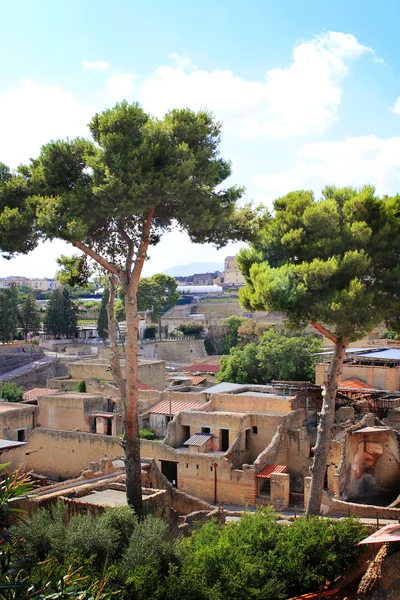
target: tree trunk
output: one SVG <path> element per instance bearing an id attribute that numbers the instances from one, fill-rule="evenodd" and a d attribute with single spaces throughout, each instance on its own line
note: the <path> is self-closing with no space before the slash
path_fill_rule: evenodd
<path id="1" fill-rule="evenodd" d="M 344 360 L 347 343 L 340 338 L 337 338 L 335 344 L 334 350 L 326 380 L 323 398 L 323 403 L 317 433 L 317 438 L 315 446 L 313 450 L 314 454 L 311 484 L 307 507 L 306 511 L 308 515 L 319 515 L 320 509 L 328 456 L 330 446 L 332 426 L 334 422 L 335 406 L 338 382 Z"/>
<path id="2" fill-rule="evenodd" d="M 110 285 L 109 297 L 106 308 L 107 312 L 108 327 L 107 331 L 110 339 L 110 367 L 112 375 L 121 395 L 121 400 L 124 412 L 125 414 L 126 406 L 126 383 L 121 371 L 120 358 L 118 347 L 118 343 L 115 318 L 114 315 L 114 304 L 116 293 L 116 278 L 111 274 L 109 277 Z"/>
<path id="3" fill-rule="evenodd" d="M 135 511 L 139 518 L 143 517 L 140 450 L 139 425 L 137 408 L 138 390 L 138 362 L 137 358 L 138 330 L 139 317 L 137 311 L 136 292 L 135 281 L 133 280 L 125 287 L 126 335 L 125 353 L 126 373 L 126 407 L 124 413 L 124 437 L 126 482 L 127 502 Z"/>

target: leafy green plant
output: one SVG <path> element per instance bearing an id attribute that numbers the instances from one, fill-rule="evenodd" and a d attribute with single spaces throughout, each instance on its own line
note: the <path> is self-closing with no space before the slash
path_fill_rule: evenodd
<path id="1" fill-rule="evenodd" d="M 76 387 L 76 391 L 80 392 L 81 393 L 86 393 L 86 384 L 84 380 L 80 381 L 79 381 Z"/>
<path id="2" fill-rule="evenodd" d="M 141 439 L 153 440 L 156 439 L 156 435 L 154 431 L 150 429 L 145 428 L 139 430 L 139 435 Z"/>
<path id="3" fill-rule="evenodd" d="M 193 322 L 184 322 L 186 323 L 181 323 L 177 328 L 177 330 L 182 332 L 185 335 L 198 335 L 204 332 L 204 327 L 201 323 Z"/>
<path id="4" fill-rule="evenodd" d="M 12 402 L 22 402 L 24 390 L 23 387 L 18 386 L 14 383 L 10 382 L 6 382 L 0 386 L 0 397 L 3 401 Z"/>

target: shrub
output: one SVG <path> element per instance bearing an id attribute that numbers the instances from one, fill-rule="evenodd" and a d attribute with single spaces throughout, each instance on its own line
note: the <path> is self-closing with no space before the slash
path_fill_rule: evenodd
<path id="1" fill-rule="evenodd" d="M 195 322 L 185 322 L 187 323 L 182 323 L 177 327 L 177 331 L 181 331 L 184 335 L 198 335 L 204 332 L 204 327 L 201 323 Z"/>
<path id="2" fill-rule="evenodd" d="M 83 381 L 79 381 L 76 387 L 76 391 L 77 391 L 81 393 L 86 393 L 86 384 L 84 380 Z"/>
<path id="3" fill-rule="evenodd" d="M 214 342 L 209 338 L 206 338 L 204 341 L 204 345 L 207 355 L 215 355 L 216 353 L 216 346 Z"/>
<path id="4" fill-rule="evenodd" d="M 156 436 L 154 431 L 150 429 L 146 428 L 139 430 L 139 437 L 142 439 L 152 440 L 156 439 Z"/>
<path id="5" fill-rule="evenodd" d="M 144 334 L 144 338 L 147 339 L 152 339 L 156 337 L 156 326 L 147 326 L 145 329 Z"/>
<path id="6" fill-rule="evenodd" d="M 0 398 L 5 401 L 10 402 L 21 402 L 23 398 L 24 389 L 11 382 L 5 382 L 0 388 Z"/>

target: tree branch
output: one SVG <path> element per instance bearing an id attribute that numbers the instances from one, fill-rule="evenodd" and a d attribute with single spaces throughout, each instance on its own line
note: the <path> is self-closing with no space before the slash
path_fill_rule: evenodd
<path id="1" fill-rule="evenodd" d="M 118 225 L 118 230 L 121 236 L 126 243 L 128 248 L 128 251 L 126 259 L 125 269 L 128 274 L 131 272 L 133 258 L 134 252 L 134 243 L 124 228 L 125 220 L 125 216 L 119 220 Z"/>
<path id="2" fill-rule="evenodd" d="M 108 272 L 120 277 L 121 271 L 117 269 L 111 264 L 98 254 L 90 248 L 81 242 L 74 242 L 73 245 L 82 251 L 95 260 Z"/>
<path id="3" fill-rule="evenodd" d="M 317 331 L 330 340 L 331 340 L 335 345 L 338 339 L 338 338 L 327 329 L 321 325 L 321 324 L 316 321 L 310 321 L 310 323 Z"/>
<path id="4" fill-rule="evenodd" d="M 143 266 L 146 256 L 150 240 L 150 231 L 152 219 L 154 215 L 155 210 L 152 206 L 148 211 L 145 219 L 143 223 L 143 227 L 142 231 L 141 240 L 139 247 L 132 274 L 133 276 L 133 280 L 135 280 L 137 286 L 142 270 Z"/>

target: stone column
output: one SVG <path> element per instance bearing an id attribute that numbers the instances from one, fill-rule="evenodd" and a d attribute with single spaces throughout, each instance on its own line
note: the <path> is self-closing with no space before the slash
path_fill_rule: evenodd
<path id="1" fill-rule="evenodd" d="M 271 487 L 271 504 L 277 509 L 283 509 L 288 508 L 289 504 L 290 486 L 290 475 L 286 473 L 272 473 L 270 477 Z"/>

